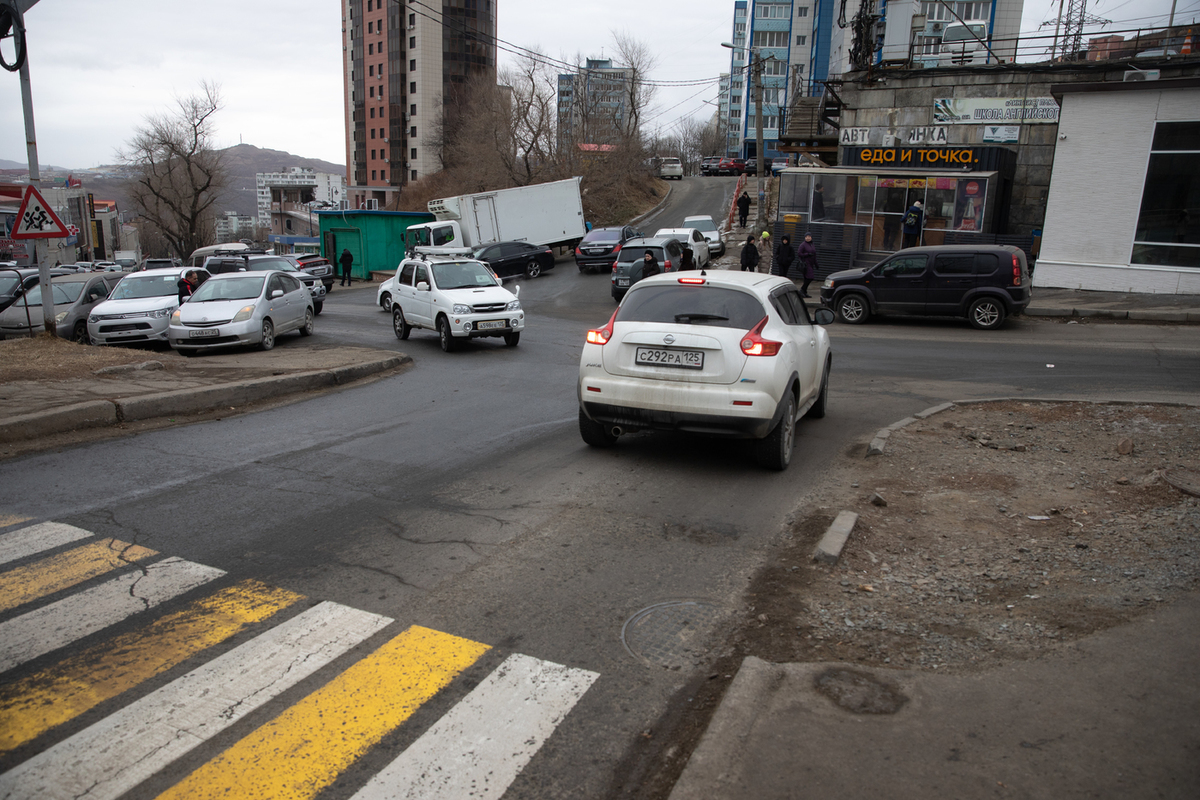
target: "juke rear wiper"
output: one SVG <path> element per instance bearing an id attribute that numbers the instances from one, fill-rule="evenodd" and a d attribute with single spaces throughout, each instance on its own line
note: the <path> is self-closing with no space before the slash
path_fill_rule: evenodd
<path id="1" fill-rule="evenodd" d="M 699 321 L 725 321 L 729 319 L 728 317 L 714 314 L 694 313 L 689 313 L 685 314 L 679 314 L 675 315 L 674 319 L 675 323 L 686 324 L 694 320 Z"/>

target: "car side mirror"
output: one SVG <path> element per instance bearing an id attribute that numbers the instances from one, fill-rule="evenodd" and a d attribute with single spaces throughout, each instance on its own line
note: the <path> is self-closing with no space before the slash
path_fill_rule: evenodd
<path id="1" fill-rule="evenodd" d="M 416 291 L 422 292 L 426 292 L 430 291 L 430 285 L 426 282 L 423 281 L 416 284 Z"/>
<path id="2" fill-rule="evenodd" d="M 283 296 L 284 292 L 280 289 L 275 289 L 270 292 L 270 299 L 275 299 L 279 297 Z"/>
<path id="3" fill-rule="evenodd" d="M 815 310 L 814 317 L 816 324 L 824 326 L 832 324 L 835 318 L 832 310 L 827 308 L 820 308 Z"/>

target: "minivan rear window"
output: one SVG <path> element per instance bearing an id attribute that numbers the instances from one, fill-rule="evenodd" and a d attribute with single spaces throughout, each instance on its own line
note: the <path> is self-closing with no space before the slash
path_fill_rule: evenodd
<path id="1" fill-rule="evenodd" d="M 633 287 L 617 314 L 615 322 L 626 321 L 700 325 L 748 330 L 758 324 L 767 313 L 759 299 L 753 295 L 736 289 L 706 285 L 688 285 L 668 283 Z"/>

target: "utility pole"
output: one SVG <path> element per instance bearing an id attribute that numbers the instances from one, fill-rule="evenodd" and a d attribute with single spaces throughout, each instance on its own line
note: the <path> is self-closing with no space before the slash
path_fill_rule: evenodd
<path id="1" fill-rule="evenodd" d="M 762 80 L 763 58 L 755 53 L 753 47 L 745 48 L 727 42 L 720 45 L 731 50 L 741 50 L 748 53 L 754 89 L 756 137 L 757 205 L 754 229 L 757 236 L 766 228 L 765 209 L 766 205 L 764 174 L 764 141 L 762 111 L 763 89 Z"/>
<path id="2" fill-rule="evenodd" d="M 30 80 L 23 17 L 24 12 L 36 4 L 39 0 L 5 0 L 2 9 L 11 21 L 13 38 L 18 62 L 26 138 L 29 178 L 30 184 L 40 192 L 40 175 L 35 132 Z M 48 248 L 45 239 L 34 239 L 34 258 L 39 271 L 39 284 L 42 288 L 43 299 L 42 306 L 45 331 L 53 336 L 56 332 L 56 327 L 52 292 L 48 291 L 50 284 L 50 270 Z"/>

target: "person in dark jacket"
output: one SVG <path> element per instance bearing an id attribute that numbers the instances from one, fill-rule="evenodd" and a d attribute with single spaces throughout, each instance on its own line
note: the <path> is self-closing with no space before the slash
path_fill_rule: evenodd
<path id="1" fill-rule="evenodd" d="M 802 297 L 809 298 L 808 287 L 815 277 L 818 266 L 816 250 L 811 233 L 806 233 L 803 242 L 797 247 L 797 258 L 803 270 L 804 280 L 801 291 Z"/>
<path id="2" fill-rule="evenodd" d="M 661 274 L 662 270 L 653 252 L 648 248 L 644 254 L 643 260 L 640 265 L 640 270 L 635 270 L 641 274 L 635 275 L 631 273 L 631 285 L 643 279 L 656 275 Z"/>
<path id="3" fill-rule="evenodd" d="M 786 235 L 782 236 L 779 245 L 775 248 L 771 274 L 779 276 L 787 277 L 791 266 L 795 259 L 795 252 L 790 243 L 790 237 Z"/>
<path id="4" fill-rule="evenodd" d="M 739 215 L 739 227 L 745 228 L 747 221 L 749 208 L 751 204 L 750 198 L 747 192 L 743 191 L 736 201 Z"/>
<path id="5" fill-rule="evenodd" d="M 185 274 L 177 283 L 178 293 L 178 301 L 181 306 L 191 296 L 199 285 L 197 274 L 194 270 L 189 270 Z"/>
<path id="6" fill-rule="evenodd" d="M 758 267 L 760 260 L 759 252 L 755 243 L 755 237 L 752 235 L 747 238 L 746 243 L 741 251 L 740 263 L 742 271 L 746 271 L 757 272 Z"/>
<path id="7" fill-rule="evenodd" d="M 343 274 L 342 281 L 340 285 L 345 286 L 352 282 L 351 275 L 351 270 L 353 261 L 353 257 L 348 249 L 344 249 L 339 259 Z"/>
<path id="8" fill-rule="evenodd" d="M 904 216 L 902 225 L 903 239 L 903 248 L 919 246 L 923 220 L 923 210 L 921 201 L 917 200 L 910 207 Z"/>

